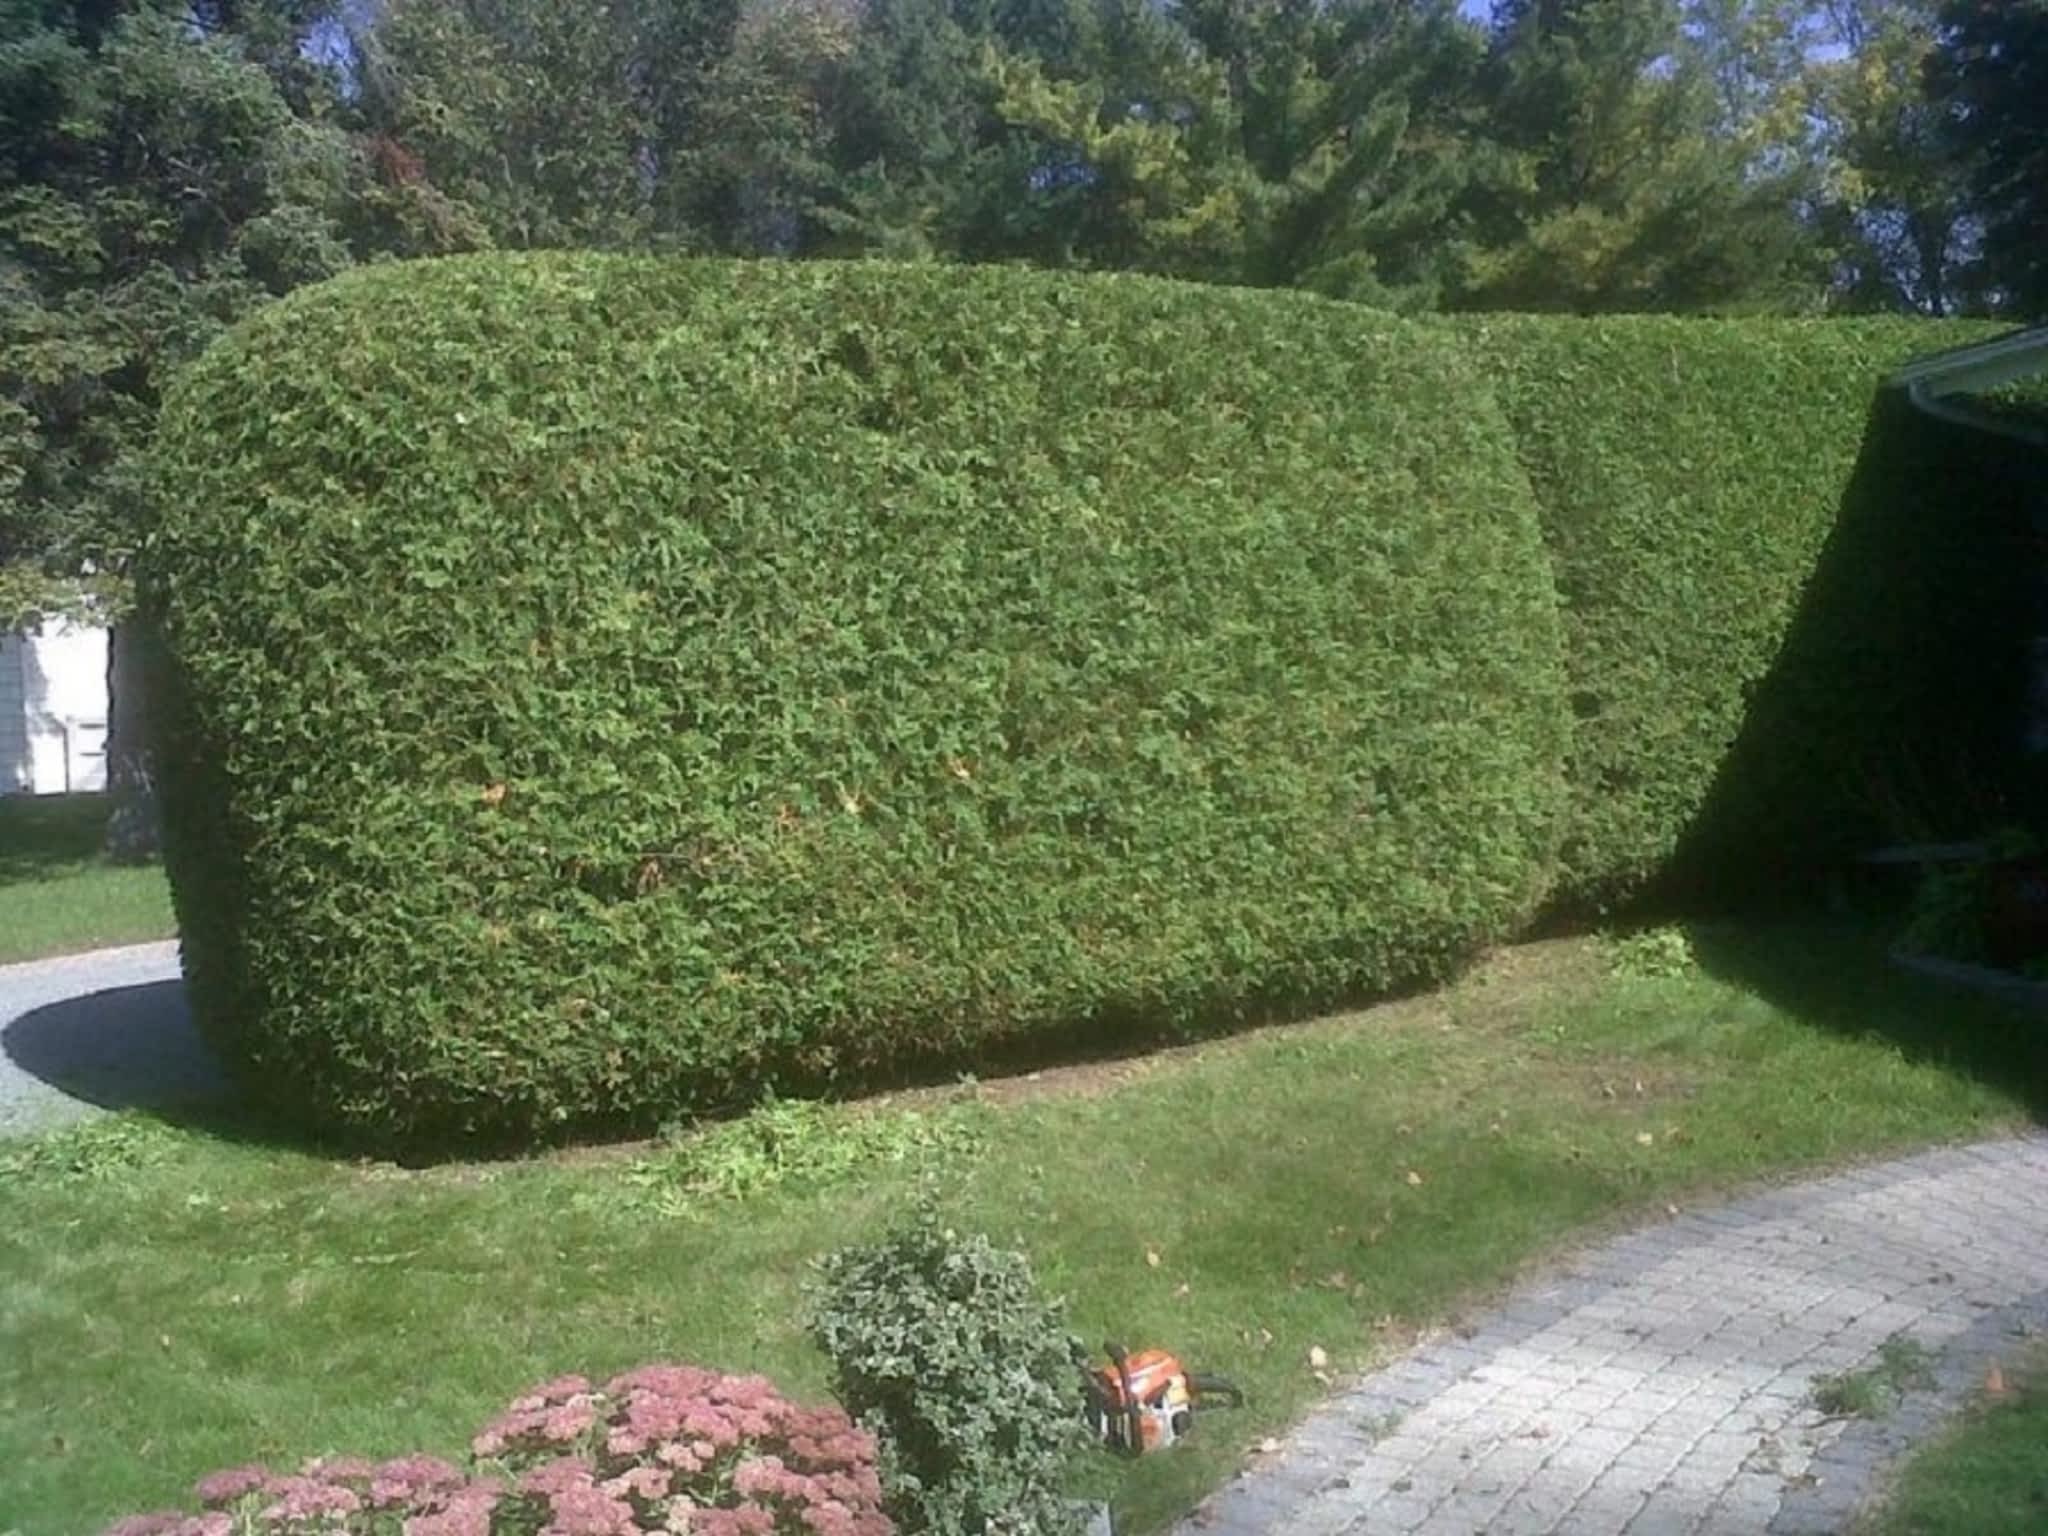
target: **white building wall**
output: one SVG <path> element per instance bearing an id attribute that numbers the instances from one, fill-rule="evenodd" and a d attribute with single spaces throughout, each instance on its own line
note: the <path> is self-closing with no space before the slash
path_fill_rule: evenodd
<path id="1" fill-rule="evenodd" d="M 104 790 L 106 783 L 105 746 L 108 716 L 107 670 L 109 637 L 106 628 L 52 621 L 38 634 L 0 634 L 0 793 L 60 793 Z"/>

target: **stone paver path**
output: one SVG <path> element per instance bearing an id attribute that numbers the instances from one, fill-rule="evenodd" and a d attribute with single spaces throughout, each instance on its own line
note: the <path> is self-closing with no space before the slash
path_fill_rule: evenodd
<path id="1" fill-rule="evenodd" d="M 1816 1536 L 1841 1530 L 1884 1466 L 1958 1404 L 1991 1358 L 2011 1359 L 2025 1334 L 2048 1329 L 2048 1136 L 1922 1155 L 1680 1218 L 1600 1247 L 1527 1288 L 1471 1332 L 1425 1347 L 1340 1395 L 1187 1520 L 1181 1536 Z M 1828 1419 L 1813 1405 L 1813 1378 L 1867 1367 L 1893 1334 L 1913 1338 L 1939 1359 L 1935 1382 L 1882 1421 Z"/>

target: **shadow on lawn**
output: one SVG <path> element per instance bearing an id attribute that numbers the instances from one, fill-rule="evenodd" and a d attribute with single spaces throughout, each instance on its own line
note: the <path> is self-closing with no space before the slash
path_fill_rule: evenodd
<path id="1" fill-rule="evenodd" d="M 1910 1061 L 1938 1065 L 1990 1085 L 2021 1103 L 2036 1122 L 2048 1125 L 2048 1010 L 2032 1009 L 1903 972 L 1889 963 L 1882 938 L 1867 928 L 1810 923 L 1743 928 L 1704 923 L 1690 930 L 1694 954 L 1707 974 L 1745 990 L 1804 1021 L 1848 1037 L 1890 1043 Z"/>
<path id="2" fill-rule="evenodd" d="M 73 1101 L 108 1111 L 143 1111 L 162 1122 L 224 1142 L 349 1161 L 379 1151 L 310 1127 L 305 1121 L 257 1102 L 237 1084 L 198 1032 L 187 1005 L 182 980 L 165 980 L 102 990 L 32 1008 L 0 1027 L 0 1056 L 16 1070 Z"/>
<path id="3" fill-rule="evenodd" d="M 1707 971 L 1825 1029 L 1891 1042 L 1911 1060 L 1943 1064 L 2015 1096 L 2037 1120 L 2048 1121 L 2048 1014 L 1906 973 L 1889 963 L 1880 927 L 1895 926 L 1911 882 L 1888 881 L 1860 857 L 1888 844 L 1978 838 L 2007 820 L 2048 827 L 2048 759 L 2025 748 L 2044 718 L 2035 648 L 2048 633 L 2048 461 L 2035 446 L 1921 415 L 1895 390 L 1878 399 L 1836 521 L 1770 670 L 1749 692 L 1741 727 L 1675 857 L 1675 886 L 1658 901 L 1664 911 L 1743 914 L 1752 927 L 1698 926 L 1693 947 Z M 1856 927 L 1815 919 L 1819 906 L 1864 914 Z M 1754 926 L 1769 913 L 1791 920 L 1779 927 Z"/>

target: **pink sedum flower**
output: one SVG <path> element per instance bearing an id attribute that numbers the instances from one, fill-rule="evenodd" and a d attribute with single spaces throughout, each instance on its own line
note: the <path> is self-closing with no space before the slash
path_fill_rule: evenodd
<path id="1" fill-rule="evenodd" d="M 369 1479 L 368 1501 L 372 1507 L 382 1508 L 420 1501 L 431 1494 L 460 1487 L 466 1480 L 460 1469 L 442 1459 L 424 1455 L 413 1455 L 389 1460 L 376 1465 Z"/>
<path id="2" fill-rule="evenodd" d="M 465 1485 L 455 1490 L 430 1496 L 432 1507 L 426 1512 L 410 1516 L 401 1524 L 402 1536 L 490 1536 L 494 1513 L 499 1508 L 504 1492 L 502 1485 L 489 1479 Z"/>
<path id="3" fill-rule="evenodd" d="M 700 1510 L 690 1530 L 703 1536 L 774 1536 L 775 1515 L 757 1505 L 746 1505 L 733 1509 Z"/>
<path id="4" fill-rule="evenodd" d="M 166 1536 L 184 1524 L 188 1517 L 176 1512 L 153 1512 L 125 1517 L 108 1527 L 103 1536 Z"/>
<path id="5" fill-rule="evenodd" d="M 543 1438 L 561 1444 L 570 1444 L 595 1425 L 597 1415 L 596 1410 L 587 1399 L 572 1401 L 549 1410 L 541 1419 L 537 1430 Z"/>
<path id="6" fill-rule="evenodd" d="M 602 1484 L 610 1492 L 621 1497 L 631 1497 L 651 1502 L 663 1499 L 669 1494 L 673 1476 L 669 1469 L 656 1465 L 636 1465 Z"/>
<path id="7" fill-rule="evenodd" d="M 261 1519 L 272 1522 L 309 1521 L 321 1516 L 350 1515 L 362 1509 L 364 1500 L 354 1491 L 319 1478 L 301 1475 L 270 1481 L 263 1490 L 274 1500 L 261 1511 Z"/>
<path id="8" fill-rule="evenodd" d="M 590 1392 L 590 1383 L 584 1376 L 572 1374 L 559 1377 L 542 1384 L 514 1401 L 510 1406 L 514 1413 L 530 1413 Z"/>
<path id="9" fill-rule="evenodd" d="M 316 1457 L 288 1477 L 252 1465 L 215 1472 L 195 1487 L 205 1513 L 140 1515 L 115 1524 L 105 1536 L 465 1536 L 491 1536 L 498 1526 L 559 1536 L 895 1536 L 883 1505 L 874 1438 L 834 1407 L 808 1408 L 788 1401 L 762 1376 L 728 1376 L 689 1365 L 653 1364 L 622 1373 L 597 1389 L 583 1376 L 565 1375 L 523 1394 L 479 1430 L 470 1444 L 475 1457 L 500 1469 L 506 1478 L 475 1476 L 441 1458 L 416 1454 L 377 1462 L 351 1457 Z"/>
<path id="10" fill-rule="evenodd" d="M 262 1488 L 270 1481 L 271 1473 L 259 1463 L 214 1472 L 198 1481 L 194 1491 L 201 1503 L 208 1506 L 223 1506 Z"/>
<path id="11" fill-rule="evenodd" d="M 334 1483 L 366 1481 L 374 1475 L 376 1465 L 366 1458 L 341 1456 L 314 1458 L 306 1462 L 301 1469 L 301 1475 Z"/>

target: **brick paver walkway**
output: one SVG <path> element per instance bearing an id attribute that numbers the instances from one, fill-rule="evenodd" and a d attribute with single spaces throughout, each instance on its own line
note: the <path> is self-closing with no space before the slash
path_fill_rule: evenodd
<path id="1" fill-rule="evenodd" d="M 2048 1328 L 2048 1136 L 1922 1155 L 1689 1215 L 1605 1245 L 1529 1287 L 1472 1331 L 1423 1348 L 1340 1395 L 1183 1523 L 1182 1536 L 1813 1536 L 1840 1531 L 1882 1467 L 1959 1403 L 1991 1358 L 2011 1359 L 2025 1334 Z M 1895 1333 L 1915 1339 L 1940 1361 L 1935 1382 L 1882 1421 L 1826 1419 L 1813 1404 L 1813 1378 L 1866 1367 Z"/>

